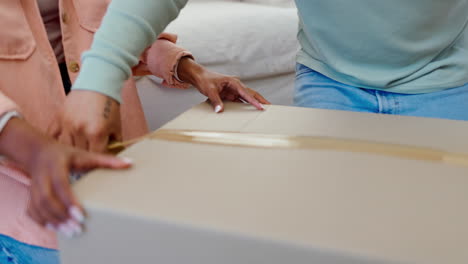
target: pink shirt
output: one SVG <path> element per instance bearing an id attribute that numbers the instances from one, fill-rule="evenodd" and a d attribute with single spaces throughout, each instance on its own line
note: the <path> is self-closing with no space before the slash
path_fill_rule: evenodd
<path id="1" fill-rule="evenodd" d="M 18 110 L 16 105 L 15 105 L 13 101 L 12 101 L 7 97 L 0 91 L 0 116 L 9 111 L 16 110 Z"/>
<path id="2" fill-rule="evenodd" d="M 0 31 L 0 114 L 15 107 L 14 101 L 25 119 L 39 130 L 45 132 L 52 119 L 61 108 L 65 95 L 55 53 L 44 25 L 36 0 L 15 0 L 13 1 L 0 1 L 0 23 L 3 27 Z M 29 180 L 23 172 L 5 160 L 0 160 L 0 233 L 26 243 L 51 248 L 57 248 L 56 235 L 39 226 L 25 214 L 29 201 Z M 63 49 L 71 81 L 74 82 L 80 69 L 81 61 L 81 53 L 90 47 L 94 33 L 99 26 L 110 0 L 59 0 L 60 23 Z M 141 57 L 141 63 L 134 69 L 134 73 L 139 75 L 152 74 L 162 78 L 167 86 L 184 88 L 188 86 L 179 82 L 174 78 L 174 72 L 179 59 L 190 54 L 185 50 L 176 46 L 176 35 L 162 33 L 159 38 Z M 133 79 L 129 78 L 122 91 L 123 102 L 121 106 L 122 126 L 124 140 L 147 134 L 147 126 Z"/>

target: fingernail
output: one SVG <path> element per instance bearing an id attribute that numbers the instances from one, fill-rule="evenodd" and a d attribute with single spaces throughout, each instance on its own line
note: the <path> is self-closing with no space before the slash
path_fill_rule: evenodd
<path id="1" fill-rule="evenodd" d="M 219 105 L 218 104 L 215 108 L 215 112 L 218 113 L 221 111 L 222 107 Z"/>
<path id="2" fill-rule="evenodd" d="M 261 106 L 262 110 L 265 110 L 265 106 L 264 105 L 260 103 L 259 105 Z"/>
<path id="3" fill-rule="evenodd" d="M 126 163 L 130 165 L 132 165 L 133 164 L 133 160 L 129 158 L 125 157 L 121 157 L 121 160 Z"/>
<path id="4" fill-rule="evenodd" d="M 85 221 L 85 217 L 81 210 L 76 206 L 71 206 L 69 210 L 69 213 L 71 217 L 79 223 L 83 223 Z"/>
<path id="5" fill-rule="evenodd" d="M 82 233 L 82 227 L 77 223 L 73 220 L 69 219 L 66 224 L 73 232 L 73 236 L 81 235 Z"/>
<path id="6" fill-rule="evenodd" d="M 68 223 L 63 223 L 65 224 L 60 224 L 58 228 L 59 232 L 64 235 L 68 238 L 72 238 L 74 233 L 74 231 L 66 224 Z"/>

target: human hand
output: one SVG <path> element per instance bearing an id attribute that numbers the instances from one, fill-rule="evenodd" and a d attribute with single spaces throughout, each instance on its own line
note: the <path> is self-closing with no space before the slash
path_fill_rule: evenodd
<path id="1" fill-rule="evenodd" d="M 262 104 L 270 104 L 264 97 L 252 89 L 245 87 L 243 83 L 237 78 L 213 72 L 207 70 L 190 58 L 182 58 L 178 67 L 178 75 L 181 80 L 189 83 L 196 87 L 199 91 L 199 92 L 208 97 L 216 113 L 222 112 L 224 108 L 223 100 L 226 100 L 236 102 L 246 102 L 251 104 L 259 110 L 263 110 L 264 108 Z"/>
<path id="2" fill-rule="evenodd" d="M 65 144 L 94 152 L 105 152 L 108 144 L 111 140 L 121 141 L 122 139 L 120 112 L 120 106 L 118 102 L 107 96 L 96 92 L 83 90 L 74 90 L 68 96 L 65 102 L 63 109 L 53 121 L 48 130 L 48 134 Z"/>
<path id="3" fill-rule="evenodd" d="M 71 172 L 83 173 L 96 168 L 123 169 L 131 167 L 131 162 L 127 159 L 122 159 L 106 155 L 88 152 L 54 142 L 54 143 L 45 144 L 39 152 L 36 158 L 31 161 L 27 168 L 31 178 L 31 200 L 28 210 L 29 216 L 39 224 L 46 227 L 52 231 L 59 232 L 69 237 L 81 234 L 85 219 L 85 214 L 84 210 L 74 195 L 71 188 L 69 177 Z"/>
<path id="4" fill-rule="evenodd" d="M 72 172 L 82 173 L 97 168 L 125 169 L 132 165 L 129 160 L 100 154 L 91 153 L 61 144 L 41 134 L 23 120 L 15 118 L 9 121 L 0 135 L 0 153 L 18 164 L 31 179 L 31 196 L 28 213 L 32 219 L 42 226 L 46 226 L 55 231 L 61 232 L 68 236 L 72 236 L 81 233 L 85 214 L 81 206 L 73 194 L 70 184 L 69 177 Z"/>

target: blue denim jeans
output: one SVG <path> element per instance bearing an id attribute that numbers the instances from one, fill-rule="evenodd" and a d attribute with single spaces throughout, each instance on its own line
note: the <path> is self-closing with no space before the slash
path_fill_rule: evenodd
<path id="1" fill-rule="evenodd" d="M 0 264 L 59 264 L 59 255 L 57 250 L 50 249 L 26 244 L 18 241 L 10 237 L 0 234 Z"/>
<path id="2" fill-rule="evenodd" d="M 461 87 L 453 88 L 438 92 L 422 94 L 401 94 L 369 89 L 363 89 L 344 84 L 333 80 L 301 64 L 297 64 L 296 69 L 296 78 L 294 100 L 295 106 L 328 109 L 377 113 L 450 119 L 459 120 L 468 120 L 468 84 Z"/>

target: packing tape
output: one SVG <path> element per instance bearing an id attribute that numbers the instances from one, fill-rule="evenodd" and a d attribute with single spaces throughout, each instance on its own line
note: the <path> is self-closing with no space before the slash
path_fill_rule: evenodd
<path id="1" fill-rule="evenodd" d="M 459 166 L 468 167 L 468 154 L 464 153 L 449 152 L 442 150 L 432 148 L 361 140 L 328 137 L 314 136 L 297 136 L 266 134 L 245 133 L 235 132 L 199 131 L 191 130 L 176 130 L 162 129 L 143 137 L 125 142 L 112 143 L 108 148 L 111 152 L 118 152 L 135 143 L 144 139 L 153 139 L 179 142 L 239 147 L 267 148 L 280 149 L 295 149 L 326 150 L 363 153 L 388 156 L 407 159 L 444 163 Z"/>

